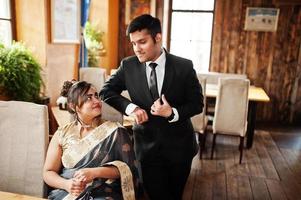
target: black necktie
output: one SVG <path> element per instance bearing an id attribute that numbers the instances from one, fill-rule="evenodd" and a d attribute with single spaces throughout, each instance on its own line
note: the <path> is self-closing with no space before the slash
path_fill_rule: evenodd
<path id="1" fill-rule="evenodd" d="M 157 100 L 159 97 L 157 83 L 157 78 L 155 69 L 157 65 L 157 63 L 150 63 L 149 65 L 151 68 L 152 69 L 150 75 L 150 91 L 153 98 L 153 100 Z"/>

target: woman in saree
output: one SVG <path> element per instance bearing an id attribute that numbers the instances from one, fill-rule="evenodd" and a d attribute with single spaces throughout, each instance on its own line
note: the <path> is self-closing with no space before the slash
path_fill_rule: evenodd
<path id="1" fill-rule="evenodd" d="M 130 200 L 135 199 L 135 189 L 138 185 L 138 173 L 137 166 L 131 140 L 125 128 L 116 122 L 104 121 L 101 118 L 101 112 L 102 104 L 98 97 L 96 89 L 90 84 L 84 81 L 73 83 L 68 81 L 64 83 L 63 89 L 67 92 L 68 111 L 76 117 L 74 121 L 58 129 L 50 141 L 43 171 L 44 181 L 54 189 L 49 194 L 48 198 L 57 200 L 61 199 L 121 199 Z"/>

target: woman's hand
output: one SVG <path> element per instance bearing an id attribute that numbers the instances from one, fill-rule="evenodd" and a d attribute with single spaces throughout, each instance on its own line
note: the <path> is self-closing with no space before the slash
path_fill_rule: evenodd
<path id="1" fill-rule="evenodd" d="M 66 183 L 65 189 L 66 191 L 74 196 L 79 196 L 84 189 L 85 189 L 86 185 L 85 183 L 74 178 L 67 180 Z"/>
<path id="2" fill-rule="evenodd" d="M 81 170 L 76 171 L 73 177 L 74 178 L 85 183 L 86 184 L 92 182 L 95 177 L 95 175 L 93 169 L 94 168 L 85 168 L 83 169 L 79 169 Z"/>

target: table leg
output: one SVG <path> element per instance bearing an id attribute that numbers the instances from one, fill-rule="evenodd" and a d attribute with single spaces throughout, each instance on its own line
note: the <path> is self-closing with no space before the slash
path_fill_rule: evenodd
<path id="1" fill-rule="evenodd" d="M 254 134 L 255 127 L 256 115 L 257 103 L 253 101 L 249 101 L 248 116 L 247 134 L 247 144 L 246 146 L 248 149 L 252 147 Z"/>

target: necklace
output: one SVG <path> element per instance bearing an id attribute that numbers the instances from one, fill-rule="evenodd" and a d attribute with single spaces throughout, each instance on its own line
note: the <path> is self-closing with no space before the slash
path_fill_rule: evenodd
<path id="1" fill-rule="evenodd" d="M 92 128 L 92 124 L 90 125 L 81 123 L 81 127 L 84 128 Z"/>

